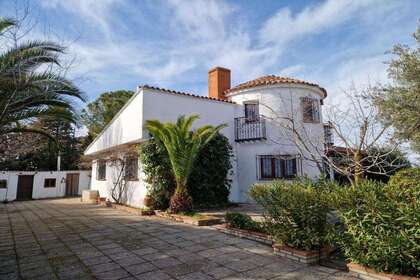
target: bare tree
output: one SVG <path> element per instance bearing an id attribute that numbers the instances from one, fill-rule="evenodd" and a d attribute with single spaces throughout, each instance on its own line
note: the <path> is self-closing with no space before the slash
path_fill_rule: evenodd
<path id="1" fill-rule="evenodd" d="M 118 204 L 122 204 L 126 203 L 129 198 L 131 194 L 129 190 L 129 186 L 127 183 L 128 180 L 132 179 L 132 173 L 137 166 L 133 166 L 129 164 L 129 159 L 137 159 L 138 157 L 136 145 L 124 145 L 119 147 L 118 151 L 111 151 L 103 152 L 99 155 L 91 156 L 87 155 L 82 157 L 82 161 L 86 164 L 88 164 L 93 160 L 97 160 L 97 162 L 105 162 L 110 168 L 111 173 L 108 177 L 112 183 L 108 188 L 108 192 L 113 201 Z M 136 174 L 137 177 L 137 171 Z"/>
<path id="2" fill-rule="evenodd" d="M 330 126 L 340 145 L 345 148 L 340 151 L 335 151 L 335 155 L 340 155 L 341 161 L 333 157 L 325 157 L 329 165 L 337 172 L 347 177 L 351 183 L 357 185 L 364 177 L 368 173 L 382 175 L 388 175 L 403 167 L 400 160 L 396 158 L 390 160 L 390 155 L 399 150 L 399 143 L 394 141 L 392 134 L 392 127 L 381 122 L 379 117 L 379 113 L 369 97 L 376 91 L 376 87 L 368 86 L 360 90 L 353 84 L 349 89 L 343 91 L 345 97 L 348 104 L 347 106 L 332 106 L 327 110 L 326 115 L 329 120 Z"/>
<path id="3" fill-rule="evenodd" d="M 280 99 L 280 104 L 275 108 L 268 104 L 269 100 L 266 103 L 263 98 L 260 104 L 266 111 L 268 113 L 266 117 L 271 131 L 276 132 L 269 135 L 267 135 L 269 141 L 283 147 L 288 147 L 295 150 L 299 155 L 301 159 L 311 164 L 322 173 L 324 172 L 323 158 L 324 156 L 324 145 L 323 132 L 320 128 L 321 124 L 309 125 L 303 121 L 302 116 L 301 101 L 290 89 L 288 94 L 284 94 Z"/>
<path id="4" fill-rule="evenodd" d="M 390 137 L 392 128 L 380 122 L 377 110 L 368 97 L 375 88 L 370 86 L 360 90 L 353 85 L 349 90 L 343 90 L 344 97 L 340 106 L 330 106 L 325 112 L 326 123 L 324 125 L 324 131 L 320 127 L 322 119 L 316 119 L 314 124 L 308 124 L 304 122 L 302 116 L 305 109 L 291 90 L 287 96 L 282 97 L 282 106 L 287 109 L 281 111 L 266 104 L 260 104 L 268 109 L 269 116 L 265 116 L 271 125 L 278 128 L 278 133 L 273 138 L 269 136 L 269 140 L 280 145 L 289 145 L 295 147 L 302 159 L 312 163 L 323 174 L 327 173 L 329 168 L 347 178 L 353 185 L 357 185 L 367 173 L 382 175 L 388 175 L 403 167 L 398 158 L 390 159 L 390 155 L 398 150 L 399 145 Z M 333 146 L 332 143 L 327 143 L 325 139 L 325 133 L 330 133 L 334 135 L 340 147 Z"/>
<path id="5" fill-rule="evenodd" d="M 121 204 L 125 202 L 127 194 L 127 187 L 125 175 L 126 171 L 126 161 L 124 156 L 114 156 L 110 158 L 109 159 L 110 167 L 111 167 L 115 174 L 114 173 L 113 179 L 112 186 L 110 190 L 110 194 L 112 198 L 116 203 Z"/>

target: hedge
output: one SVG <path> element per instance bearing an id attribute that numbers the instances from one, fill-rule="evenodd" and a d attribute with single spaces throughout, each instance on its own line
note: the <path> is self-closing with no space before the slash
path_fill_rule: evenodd
<path id="1" fill-rule="evenodd" d="M 274 238 L 276 242 L 298 249 L 308 250 L 312 250 L 320 248 L 326 245 L 329 232 L 332 228 L 327 221 L 327 214 L 329 210 L 326 202 L 322 196 L 326 189 L 321 185 L 317 185 L 306 179 L 302 179 L 291 183 L 287 181 L 280 180 L 268 185 L 254 185 L 250 192 L 251 197 L 264 208 L 265 219 L 264 223 L 267 230 Z"/>
<path id="2" fill-rule="evenodd" d="M 331 196 L 332 202 L 345 226 L 346 230 L 340 235 L 339 241 L 346 256 L 353 262 L 373 268 L 378 271 L 382 271 L 411 276 L 420 276 L 420 184 L 416 183 L 408 187 L 404 184 L 396 184 L 395 180 L 387 185 L 371 181 L 365 181 L 355 187 L 338 188 Z"/>
<path id="3" fill-rule="evenodd" d="M 236 212 L 226 212 L 225 217 L 225 221 L 231 226 L 235 228 L 259 232 L 266 232 L 263 226 L 259 222 L 255 221 L 248 215 L 244 213 Z"/>
<path id="4" fill-rule="evenodd" d="M 401 170 L 391 177 L 388 184 L 390 185 L 403 187 L 406 188 L 415 188 L 419 186 L 420 184 L 420 167 L 417 167 L 413 168 L 409 168 Z"/>
<path id="5" fill-rule="evenodd" d="M 193 200 L 193 204 L 194 208 L 209 208 L 227 205 L 230 191 L 231 181 L 229 177 L 232 167 L 231 163 L 232 149 L 227 138 L 219 133 L 216 137 L 205 146 L 198 157 L 196 161 L 188 182 L 188 190 Z M 169 200 L 175 189 L 175 183 L 166 149 L 151 139 L 149 142 L 139 145 L 139 153 L 146 179 L 149 184 L 148 192 L 154 199 L 156 209 L 167 209 L 169 205 Z"/>

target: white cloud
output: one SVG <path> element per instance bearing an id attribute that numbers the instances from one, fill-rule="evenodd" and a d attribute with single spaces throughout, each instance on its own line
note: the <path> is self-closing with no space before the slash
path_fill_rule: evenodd
<path id="1" fill-rule="evenodd" d="M 109 36 L 111 33 L 111 27 L 109 23 L 111 13 L 113 8 L 117 3 L 121 3 L 121 0 L 103 0 L 99 1 L 95 0 L 42 0 L 41 5 L 47 8 L 60 9 L 64 9 L 70 12 L 78 15 L 81 19 L 86 21 L 100 26 L 105 35 Z"/>
<path id="2" fill-rule="evenodd" d="M 294 15 L 289 8 L 280 9 L 274 16 L 267 20 L 260 31 L 259 35 L 262 43 L 272 43 L 276 45 L 282 45 L 306 35 L 313 35 L 321 32 L 338 24 L 342 23 L 352 17 L 356 12 L 361 10 L 375 1 L 371 0 L 329 0 L 315 6 L 311 6 L 304 9 L 300 12 Z"/>
<path id="3" fill-rule="evenodd" d="M 195 82 L 205 83 L 207 69 L 217 65 L 231 68 L 234 83 L 241 82 L 265 74 L 276 74 L 306 78 L 314 82 L 319 82 L 331 92 L 349 81 L 365 81 L 367 77 L 384 79 L 381 53 L 363 53 L 369 48 L 363 48 L 358 51 L 343 51 L 322 58 L 316 65 L 305 60 L 293 62 L 287 66 L 290 50 L 290 43 L 334 29 L 356 18 L 360 25 L 369 20 L 381 18 L 381 23 L 387 24 L 384 16 L 395 8 L 395 4 L 384 3 L 377 0 L 328 0 L 293 13 L 289 8 L 282 8 L 260 24 L 260 29 L 249 31 L 248 26 L 235 17 L 243 8 L 224 1 L 208 1 L 200 0 L 192 1 L 170 0 L 166 2 L 154 1 L 152 7 L 158 16 L 155 20 L 148 23 L 153 31 L 153 24 L 167 31 L 154 40 L 143 39 L 139 29 L 139 36 L 127 37 L 120 28 L 130 27 L 136 34 L 136 26 L 130 25 L 125 26 L 126 22 L 139 23 L 136 12 L 124 13 L 128 18 L 121 19 L 121 11 L 134 11 L 139 9 L 138 3 L 118 0 L 107 0 L 101 1 L 87 0 L 51 1 L 43 0 L 43 6 L 52 9 L 64 9 L 83 21 L 90 27 L 99 27 L 104 36 L 86 37 L 70 46 L 71 50 L 82 59 L 78 71 L 89 75 L 95 79 L 108 82 L 116 77 L 107 77 L 111 71 L 118 69 L 120 76 L 129 75 L 137 77 L 140 82 L 152 83 L 159 86 L 176 86 L 181 83 L 187 83 L 193 86 Z M 293 51 L 299 57 L 299 44 L 293 44 Z M 388 35 L 375 35 L 376 41 L 383 43 L 380 38 Z M 324 46 L 314 46 L 313 51 L 321 50 Z M 355 41 L 353 49 L 361 48 Z M 386 31 L 386 26 L 381 29 L 375 32 Z"/>

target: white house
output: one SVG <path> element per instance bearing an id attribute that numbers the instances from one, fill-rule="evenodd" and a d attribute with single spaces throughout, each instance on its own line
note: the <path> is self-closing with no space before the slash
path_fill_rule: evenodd
<path id="1" fill-rule="evenodd" d="M 70 171 L 0 171 L 0 201 L 7 201 L 36 199 L 61 197 L 70 196 L 77 196 L 82 194 L 83 190 L 88 190 L 90 186 L 91 172 L 89 171 L 77 170 Z"/>
<path id="2" fill-rule="evenodd" d="M 291 178 L 297 175 L 305 175 L 315 179 L 320 173 L 319 165 L 324 149 L 324 126 L 322 121 L 321 106 L 327 94 L 325 89 L 315 84 L 295 79 L 272 76 L 266 76 L 231 87 L 230 82 L 230 70 L 217 67 L 208 72 L 208 97 L 149 86 L 139 86 L 135 94 L 85 151 L 85 155 L 93 157 L 91 189 L 99 191 L 101 197 L 110 198 L 110 191 L 118 175 L 118 171 L 110 159 L 113 155 L 122 153 L 148 140 L 149 135 L 144 125 L 147 120 L 156 119 L 165 122 L 174 121 L 181 115 L 199 114 L 201 118 L 193 125 L 200 126 L 207 124 L 216 125 L 225 123 L 229 126 L 221 131 L 229 140 L 233 148 L 233 173 L 230 200 L 237 202 L 244 202 L 248 200 L 247 192 L 254 183 L 270 181 L 277 178 Z M 143 199 L 147 191 L 141 164 L 134 153 L 127 158 L 127 168 L 129 175 L 127 181 L 127 204 L 139 207 L 143 206 Z"/>

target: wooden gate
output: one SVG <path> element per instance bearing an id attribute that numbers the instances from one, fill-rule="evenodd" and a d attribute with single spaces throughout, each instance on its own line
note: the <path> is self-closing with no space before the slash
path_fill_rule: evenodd
<path id="1" fill-rule="evenodd" d="M 17 200 L 27 200 L 32 199 L 33 186 L 34 176 L 32 175 L 20 175 L 18 176 L 17 195 Z"/>
<path id="2" fill-rule="evenodd" d="M 66 196 L 76 196 L 78 195 L 79 179 L 79 174 L 77 173 L 68 173 L 66 177 Z"/>

